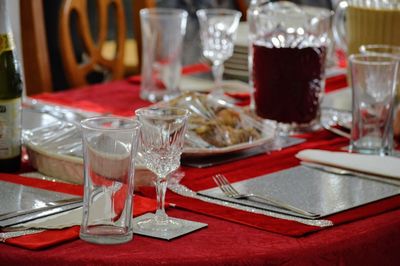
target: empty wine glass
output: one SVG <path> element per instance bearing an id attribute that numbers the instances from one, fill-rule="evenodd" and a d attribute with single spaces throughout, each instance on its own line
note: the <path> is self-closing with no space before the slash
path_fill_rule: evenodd
<path id="1" fill-rule="evenodd" d="M 151 107 L 136 110 L 136 114 L 139 120 L 142 124 L 141 133 L 139 141 L 141 158 L 147 168 L 156 174 L 155 182 L 157 197 L 157 210 L 154 217 L 139 221 L 137 225 L 143 230 L 150 231 L 159 231 L 163 232 L 180 228 L 180 223 L 169 218 L 166 213 L 164 208 L 165 196 L 167 185 L 167 179 L 168 175 L 179 167 L 180 163 L 180 157 L 183 149 L 184 139 L 189 112 L 185 109 L 170 107 Z"/>
<path id="2" fill-rule="evenodd" d="M 234 10 L 224 9 L 201 9 L 196 12 L 200 25 L 200 34 L 203 50 L 203 55 L 212 62 L 212 72 L 214 77 L 216 92 L 221 92 L 221 87 L 222 77 L 224 70 L 223 64 L 225 60 L 231 57 L 233 53 L 234 43 L 236 36 L 236 31 L 238 27 L 241 14 L 240 12 Z"/>

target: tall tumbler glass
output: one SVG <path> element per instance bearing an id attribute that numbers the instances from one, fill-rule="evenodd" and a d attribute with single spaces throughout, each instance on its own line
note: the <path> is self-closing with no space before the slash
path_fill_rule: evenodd
<path id="1" fill-rule="evenodd" d="M 154 102 L 162 100 L 166 100 L 179 94 L 179 86 L 181 74 L 182 62 L 181 64 L 183 42 L 186 28 L 188 12 L 180 9 L 162 8 L 152 8 L 148 9 L 142 9 L 140 13 L 142 36 L 142 63 L 141 74 L 142 78 L 141 83 L 140 98 Z"/>
<path id="2" fill-rule="evenodd" d="M 397 76 L 398 60 L 392 56 L 386 55 L 364 55 L 358 54 L 349 56 L 350 75 L 352 90 L 352 111 L 353 113 L 350 150 L 355 152 L 382 155 L 391 154 L 393 146 L 393 125 L 392 120 L 394 95 Z"/>
<path id="3" fill-rule="evenodd" d="M 83 138 L 84 170 L 85 181 L 84 186 L 84 194 L 83 217 L 80 232 L 80 238 L 89 242 L 101 244 L 114 244 L 126 242 L 131 240 L 133 235 L 132 222 L 132 199 L 134 187 L 134 168 L 140 129 L 140 123 L 136 121 L 126 118 L 110 117 L 96 117 L 86 119 L 81 122 L 81 126 Z"/>
<path id="4" fill-rule="evenodd" d="M 325 84 L 325 64 L 328 47 L 330 43 L 329 36 L 331 11 L 322 8 L 300 7 L 292 3 L 283 1 L 284 2 L 275 2 L 253 7 L 249 10 L 248 15 L 250 34 L 249 68 L 250 74 L 250 84 L 254 89 L 252 104 L 256 112 L 260 117 L 277 122 L 282 133 L 288 133 L 312 130 L 319 126 L 320 106 Z"/>
<path id="5" fill-rule="evenodd" d="M 360 54 L 371 54 L 380 55 L 384 54 L 393 56 L 397 58 L 400 63 L 400 46 L 389 45 L 379 44 L 368 44 L 360 46 Z M 393 129 L 394 137 L 398 145 L 400 145 L 400 67 L 398 67 L 397 82 L 395 93 L 394 106 L 394 112 L 393 114 L 394 118 Z"/>

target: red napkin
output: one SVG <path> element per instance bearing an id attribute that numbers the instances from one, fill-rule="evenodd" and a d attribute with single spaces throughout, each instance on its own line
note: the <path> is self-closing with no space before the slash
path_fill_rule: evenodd
<path id="1" fill-rule="evenodd" d="M 57 230 L 47 230 L 40 233 L 6 239 L 5 243 L 29 249 L 35 250 L 47 248 L 53 246 L 79 238 L 79 226 L 75 226 L 70 228 Z M 24 177 L 16 175 L 0 173 L 0 180 L 49 190 L 83 196 L 83 188 L 81 185 L 77 185 L 62 183 L 48 181 Z M 133 216 L 138 216 L 145 213 L 154 211 L 156 208 L 156 200 L 147 198 L 137 195 L 134 196 L 133 212 Z"/>

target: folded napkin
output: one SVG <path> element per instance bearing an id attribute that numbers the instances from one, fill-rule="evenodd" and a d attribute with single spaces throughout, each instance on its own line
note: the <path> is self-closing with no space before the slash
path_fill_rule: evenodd
<path id="1" fill-rule="evenodd" d="M 296 154 L 297 158 L 305 161 L 314 162 L 336 167 L 343 168 L 370 174 L 400 179 L 400 158 L 388 156 L 370 155 L 341 152 L 336 152 L 313 149 L 305 149 Z"/>

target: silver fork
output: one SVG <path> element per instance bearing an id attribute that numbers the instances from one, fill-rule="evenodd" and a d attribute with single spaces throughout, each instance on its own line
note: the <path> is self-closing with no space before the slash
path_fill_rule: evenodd
<path id="1" fill-rule="evenodd" d="M 243 199 L 254 198 L 265 201 L 267 203 L 273 206 L 290 211 L 297 214 L 308 217 L 313 218 L 320 216 L 321 215 L 317 214 L 303 210 L 273 198 L 266 196 L 261 196 L 251 193 L 241 193 L 232 186 L 225 176 L 221 174 L 218 174 L 213 176 L 214 181 L 225 195 L 228 197 L 236 199 Z"/>

